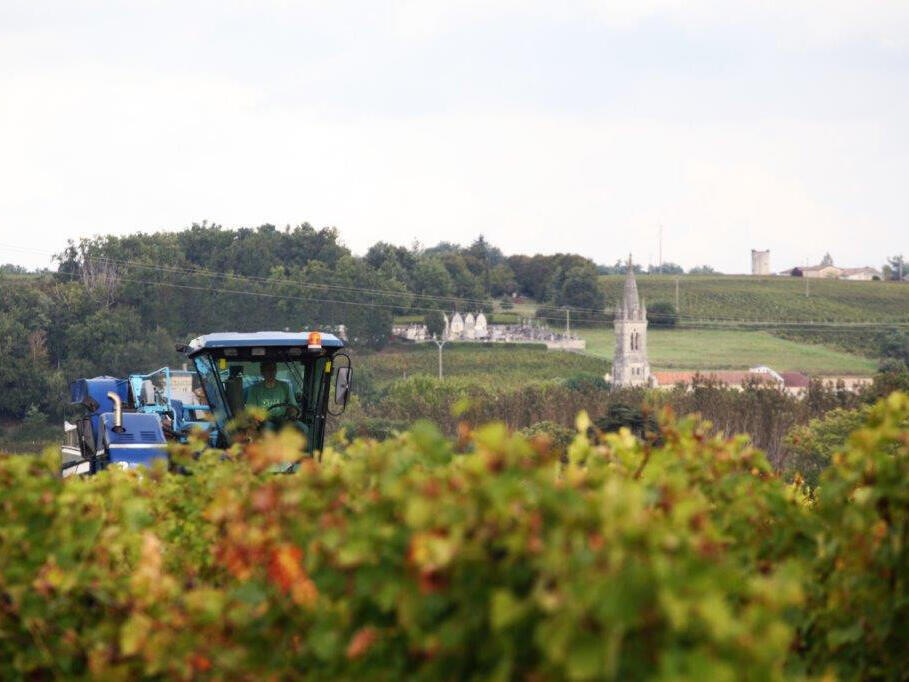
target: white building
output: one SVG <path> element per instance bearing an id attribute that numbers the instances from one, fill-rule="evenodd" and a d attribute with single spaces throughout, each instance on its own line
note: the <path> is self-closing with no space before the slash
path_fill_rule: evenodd
<path id="1" fill-rule="evenodd" d="M 447 341 L 467 341 L 491 343 L 544 343 L 549 350 L 583 351 L 586 347 L 586 341 L 574 335 L 552 330 L 528 320 L 522 320 L 521 324 L 507 325 L 490 325 L 483 312 L 465 314 L 453 313 L 450 317 L 443 313 L 444 329 L 442 338 Z M 404 325 L 393 325 L 392 330 L 393 335 L 403 340 L 419 343 L 432 341 L 431 337 L 425 324 L 412 323 Z"/>
<path id="2" fill-rule="evenodd" d="M 752 275 L 770 275 L 770 251 L 768 250 L 761 251 L 753 249 L 751 251 L 752 271 Z"/>
<path id="3" fill-rule="evenodd" d="M 459 312 L 455 312 L 452 317 L 448 331 L 448 336 L 451 338 L 461 338 L 464 332 L 465 328 L 464 320 Z"/>
<path id="4" fill-rule="evenodd" d="M 485 339 L 488 335 L 487 319 L 483 313 L 479 312 L 476 317 L 475 324 L 475 338 L 480 339 Z"/>
<path id="5" fill-rule="evenodd" d="M 464 330 L 463 334 L 465 339 L 472 340 L 476 338 L 475 333 L 475 316 L 471 313 L 467 313 L 464 318 Z"/>
<path id="6" fill-rule="evenodd" d="M 860 267 L 858 268 L 849 268 L 843 269 L 840 275 L 840 279 L 858 281 L 869 281 L 882 278 L 882 273 L 874 268 L 870 267 Z"/>

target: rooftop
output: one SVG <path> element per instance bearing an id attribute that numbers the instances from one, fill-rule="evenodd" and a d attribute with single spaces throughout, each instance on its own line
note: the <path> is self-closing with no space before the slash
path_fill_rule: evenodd
<path id="1" fill-rule="evenodd" d="M 191 352 L 209 348 L 258 347 L 304 347 L 308 345 L 309 331 L 289 332 L 266 331 L 258 332 L 219 332 L 196 337 L 188 344 Z M 343 342 L 334 335 L 329 333 L 321 333 L 321 343 L 324 348 L 339 348 L 344 346 Z"/>
<path id="2" fill-rule="evenodd" d="M 786 388 L 805 388 L 809 386 L 810 380 L 808 376 L 800 372 L 789 372 L 757 371 L 753 369 L 749 370 L 653 371 L 652 375 L 660 386 L 672 386 L 680 383 L 691 384 L 697 376 L 701 381 L 711 381 L 737 387 L 746 381 L 760 384 L 779 385 L 778 376 Z"/>
<path id="3" fill-rule="evenodd" d="M 710 370 L 702 371 L 654 371 L 652 374 L 660 386 L 673 385 L 680 383 L 692 383 L 696 376 L 703 381 L 710 381 L 733 385 L 740 385 L 746 380 L 769 384 L 776 383 L 772 375 L 750 371 L 720 370 L 716 371 Z"/>

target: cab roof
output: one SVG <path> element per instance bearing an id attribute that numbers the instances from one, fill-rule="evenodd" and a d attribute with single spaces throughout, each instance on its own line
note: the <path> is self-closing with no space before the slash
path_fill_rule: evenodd
<path id="1" fill-rule="evenodd" d="M 206 349 L 226 348 L 261 347 L 307 347 L 310 331 L 290 332 L 262 331 L 260 332 L 223 332 L 204 335 L 195 338 L 189 342 L 187 352 L 191 355 Z M 341 348 L 345 345 L 337 336 L 321 331 L 321 344 L 323 348 Z"/>

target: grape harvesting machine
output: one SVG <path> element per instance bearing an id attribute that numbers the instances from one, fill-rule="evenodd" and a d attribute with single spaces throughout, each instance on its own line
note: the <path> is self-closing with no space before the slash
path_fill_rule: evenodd
<path id="1" fill-rule="evenodd" d="M 233 438 L 229 423 L 248 408 L 258 408 L 263 416 L 261 428 L 297 427 L 306 437 L 306 450 L 311 454 L 323 449 L 326 417 L 344 412 L 350 393 L 352 369 L 343 341 L 331 333 L 314 332 L 290 332 L 216 333 L 200 336 L 177 348 L 194 366 L 194 370 L 162 368 L 148 374 L 133 374 L 123 379 L 107 376 L 77 379 L 70 384 L 70 401 L 80 414 L 64 424 L 61 469 L 63 475 L 92 474 L 112 465 L 129 469 L 168 457 L 167 441 L 186 442 L 192 432 L 202 433 L 213 447 L 227 447 Z"/>

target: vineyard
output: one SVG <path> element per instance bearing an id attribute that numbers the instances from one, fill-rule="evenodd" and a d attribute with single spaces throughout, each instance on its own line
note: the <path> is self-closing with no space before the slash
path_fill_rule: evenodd
<path id="1" fill-rule="evenodd" d="M 610 367 L 601 359 L 578 354 L 548 351 L 544 345 L 512 344 L 448 343 L 443 350 L 444 376 L 454 378 L 474 378 L 490 381 L 493 376 L 496 387 L 518 387 L 530 381 L 562 379 L 581 373 L 604 376 Z M 364 353 L 357 356 L 357 371 L 364 373 L 379 387 L 395 380 L 417 375 L 438 376 L 438 348 L 432 343 L 391 347 L 379 353 Z"/>
<path id="2" fill-rule="evenodd" d="M 897 282 L 861 282 L 820 279 L 809 280 L 807 297 L 805 279 L 789 277 L 713 276 L 681 276 L 679 280 L 679 312 L 684 322 L 693 318 L 711 320 L 754 320 L 836 322 L 856 321 L 909 322 L 909 285 Z M 676 278 L 671 276 L 648 276 L 637 277 L 638 290 L 648 303 L 660 301 L 675 302 Z M 602 276 L 601 282 L 606 292 L 607 305 L 612 306 L 621 294 L 624 278 L 620 276 Z"/>
<path id="3" fill-rule="evenodd" d="M 582 413 L 578 433 L 563 459 L 541 437 L 526 441 L 496 423 L 447 439 L 426 422 L 386 442 L 358 441 L 326 454 L 321 462 L 302 460 L 290 475 L 273 474 L 274 465 L 297 461 L 301 443 L 288 432 L 221 453 L 194 442 L 171 453 L 185 473 L 112 471 L 89 479 L 61 481 L 48 458 L 0 456 L 0 675 L 5 679 L 95 678 L 268 679 L 667 679 L 714 680 L 808 678 L 899 679 L 909 664 L 909 397 L 895 393 L 869 410 L 865 422 L 833 457 L 814 491 L 782 481 L 745 438 L 715 438 L 697 420 L 663 417 L 660 433 L 643 443 L 626 432 L 598 435 Z"/>

